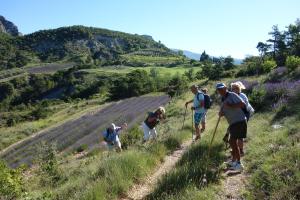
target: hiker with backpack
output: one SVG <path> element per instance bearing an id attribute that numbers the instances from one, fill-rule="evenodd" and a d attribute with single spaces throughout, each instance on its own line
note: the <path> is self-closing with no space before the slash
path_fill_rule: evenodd
<path id="1" fill-rule="evenodd" d="M 242 82 L 240 81 L 236 81 L 238 82 L 231 83 L 231 88 L 232 92 L 233 92 L 239 95 L 246 105 L 246 107 L 242 109 L 245 115 L 246 115 L 247 121 L 248 122 L 251 116 L 254 112 L 254 110 L 250 103 L 249 104 L 248 96 L 247 98 L 246 94 L 242 93 L 242 90 L 246 88 Z M 243 139 L 239 139 L 238 142 L 238 144 L 241 156 L 244 156 L 244 152 L 243 143 L 244 143 Z"/>
<path id="2" fill-rule="evenodd" d="M 206 127 L 206 122 L 207 112 L 208 110 L 211 106 L 212 102 L 210 96 L 208 94 L 208 89 L 206 88 L 202 88 L 201 91 L 203 92 L 204 96 L 204 108 L 205 110 L 203 118 L 202 116 L 201 124 L 201 128 L 200 132 L 204 132 Z"/>
<path id="3" fill-rule="evenodd" d="M 154 138 L 158 137 L 157 136 L 157 132 L 155 128 L 155 127 L 161 120 L 165 120 L 166 118 L 165 111 L 164 107 L 160 107 L 153 112 L 149 112 L 147 117 L 143 123 L 142 124 L 143 131 L 144 133 L 144 137 L 143 142 L 145 142 L 149 140 L 151 136 Z"/>
<path id="4" fill-rule="evenodd" d="M 204 95 L 199 89 L 197 85 L 192 85 L 190 88 L 192 93 L 194 94 L 194 98 L 191 100 L 185 103 L 185 105 L 186 109 L 189 103 L 193 103 L 193 106 L 190 108 L 195 111 L 194 116 L 194 124 L 196 131 L 196 136 L 195 141 L 201 138 L 201 132 L 199 126 L 204 115 L 205 115 L 204 100 Z"/>
<path id="5" fill-rule="evenodd" d="M 225 84 L 223 83 L 218 83 L 216 86 L 217 91 L 222 97 L 222 103 L 221 108 L 219 113 L 219 117 L 225 117 L 229 125 L 228 129 L 230 136 L 229 143 L 232 150 L 232 161 L 227 162 L 230 170 L 242 170 L 243 166 L 240 160 L 240 153 L 238 145 L 238 140 L 241 139 L 246 138 L 247 132 L 247 119 L 242 109 L 246 106 L 244 102 L 237 94 L 233 92 L 229 92 Z"/>
<path id="6" fill-rule="evenodd" d="M 104 140 L 106 143 L 109 149 L 111 149 L 115 148 L 117 152 L 121 152 L 122 151 L 121 144 L 119 137 L 119 135 L 121 132 L 121 130 L 123 130 L 127 128 L 127 124 L 125 123 L 120 127 L 115 125 L 114 123 L 111 123 L 109 127 L 102 133 Z"/>

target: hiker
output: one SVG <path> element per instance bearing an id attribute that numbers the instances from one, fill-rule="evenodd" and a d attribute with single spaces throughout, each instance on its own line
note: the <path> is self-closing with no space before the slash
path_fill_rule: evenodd
<path id="1" fill-rule="evenodd" d="M 193 99 L 185 103 L 185 107 L 187 107 L 189 103 L 192 103 L 193 101 L 193 106 L 190 108 L 195 111 L 194 116 L 194 125 L 196 130 L 196 134 L 195 141 L 201 138 L 200 132 L 199 125 L 205 113 L 204 104 L 204 95 L 199 89 L 197 85 L 192 85 L 190 88 L 192 93 L 195 95 Z M 202 132 L 204 131 L 203 129 Z"/>
<path id="2" fill-rule="evenodd" d="M 164 107 L 160 107 L 153 112 L 149 112 L 147 117 L 145 121 L 143 122 L 142 126 L 144 133 L 144 139 L 143 141 L 145 142 L 149 140 L 151 136 L 154 138 L 158 137 L 157 136 L 157 133 L 155 127 L 160 121 L 166 119 L 165 112 L 165 111 Z"/>
<path id="3" fill-rule="evenodd" d="M 111 149 L 115 148 L 117 152 L 121 152 L 122 151 L 121 144 L 119 137 L 120 131 L 125 129 L 127 128 L 127 124 L 125 123 L 120 127 L 115 125 L 114 123 L 111 123 L 109 127 L 104 131 L 102 135 L 103 135 L 104 140 L 107 144 L 109 149 Z"/>
<path id="4" fill-rule="evenodd" d="M 232 150 L 232 160 L 227 163 L 231 170 L 242 170 L 243 166 L 240 160 L 240 153 L 238 145 L 238 139 L 246 138 L 247 132 L 247 120 L 245 115 L 242 109 L 246 106 L 244 102 L 236 93 L 228 91 L 226 85 L 223 83 L 218 83 L 216 86 L 217 91 L 222 97 L 222 105 L 219 114 L 220 117 L 225 116 L 225 117 L 229 124 L 228 130 L 230 135 L 229 143 Z"/>
<path id="5" fill-rule="evenodd" d="M 240 81 L 236 81 L 238 82 L 231 83 L 231 88 L 232 92 L 234 92 L 239 95 L 246 105 L 246 107 L 242 109 L 246 117 L 248 122 L 250 118 L 252 113 L 255 111 L 249 102 L 248 97 L 247 98 L 246 94 L 242 93 L 242 90 L 246 88 L 242 82 Z M 238 144 L 241 156 L 244 156 L 243 143 L 244 143 L 243 139 L 239 139 L 238 142 Z"/>
<path id="6" fill-rule="evenodd" d="M 204 96 L 204 114 L 201 121 L 201 128 L 200 132 L 204 132 L 206 127 L 206 122 L 207 112 L 211 105 L 211 100 L 209 95 L 208 94 L 208 89 L 206 88 L 202 88 L 201 91 L 203 92 Z"/>

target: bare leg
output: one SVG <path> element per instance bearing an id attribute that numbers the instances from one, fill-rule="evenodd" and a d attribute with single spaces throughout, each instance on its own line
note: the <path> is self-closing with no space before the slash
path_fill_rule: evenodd
<path id="1" fill-rule="evenodd" d="M 229 142 L 232 149 L 233 162 L 234 161 L 240 161 L 240 152 L 238 146 L 238 140 L 234 138 L 230 137 L 230 138 Z"/>
<path id="2" fill-rule="evenodd" d="M 206 127 L 206 123 L 207 122 L 203 121 L 201 123 L 201 132 L 205 132 L 204 131 Z"/>
<path id="3" fill-rule="evenodd" d="M 200 131 L 199 124 L 195 124 L 196 136 L 195 140 L 201 139 L 200 138 Z"/>
<path id="4" fill-rule="evenodd" d="M 242 155 L 244 154 L 243 147 L 243 139 L 238 139 L 238 145 L 241 156 Z"/>

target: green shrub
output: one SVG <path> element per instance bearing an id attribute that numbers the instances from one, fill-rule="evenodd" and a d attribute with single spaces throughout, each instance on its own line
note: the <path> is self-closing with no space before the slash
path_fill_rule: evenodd
<path id="1" fill-rule="evenodd" d="M 186 77 L 187 76 L 181 76 L 178 74 L 177 74 L 169 81 L 168 86 L 168 90 L 167 92 L 171 97 L 180 95 L 184 93 L 188 87 L 188 81 Z"/>
<path id="2" fill-rule="evenodd" d="M 81 144 L 78 148 L 77 146 L 76 152 L 78 152 L 79 153 L 84 151 L 88 149 L 88 145 L 86 144 Z"/>
<path id="3" fill-rule="evenodd" d="M 293 71 L 294 70 L 298 67 L 300 67 L 300 57 L 294 56 L 288 56 L 286 60 L 286 67 L 287 67 L 289 71 Z"/>
<path id="4" fill-rule="evenodd" d="M 254 108 L 256 109 L 254 110 L 259 110 L 263 108 L 264 108 L 266 101 L 265 103 L 266 93 L 266 89 L 265 91 L 264 87 L 257 87 L 253 89 L 251 94 L 249 96 L 249 100 Z"/>
<path id="5" fill-rule="evenodd" d="M 39 146 L 38 150 L 39 156 L 38 160 L 40 172 L 40 178 L 41 176 L 40 183 L 43 186 L 51 185 L 49 186 L 57 186 L 62 179 L 63 177 L 61 171 L 58 166 L 56 151 L 54 146 L 52 145 L 48 145 L 42 142 L 41 146 Z"/>
<path id="6" fill-rule="evenodd" d="M 126 149 L 130 146 L 137 143 L 137 142 L 142 141 L 143 135 L 142 130 L 137 126 L 135 126 L 129 130 L 128 133 L 121 133 L 120 137 L 123 150 L 124 149 Z"/>
<path id="7" fill-rule="evenodd" d="M 273 60 L 267 60 L 263 62 L 262 65 L 262 70 L 264 73 L 268 73 L 269 72 L 276 67 L 276 62 Z"/>
<path id="8" fill-rule="evenodd" d="M 3 196 L 4 199 L 14 199 L 20 196 L 24 190 L 24 185 L 21 173 L 21 169 L 9 169 L 3 161 L 0 161 L 0 186 L 1 184 L 0 191 L 0 198 L 1 200 Z"/>

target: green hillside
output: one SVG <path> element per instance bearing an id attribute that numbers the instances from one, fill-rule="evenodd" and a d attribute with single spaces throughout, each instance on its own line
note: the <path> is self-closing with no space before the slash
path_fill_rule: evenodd
<path id="1" fill-rule="evenodd" d="M 152 37 L 134 34 L 130 34 L 121 32 L 104 29 L 80 26 L 73 26 L 69 27 L 64 27 L 56 29 L 38 31 L 27 35 L 14 37 L 0 32 L 0 42 L 2 50 L 0 56 L 0 69 L 5 69 L 24 66 L 31 63 L 66 61 L 64 62 L 71 61 L 82 63 L 94 63 L 98 64 L 115 63 L 131 63 L 132 60 L 128 59 L 128 56 L 122 57 L 120 55 L 131 54 L 145 56 L 153 56 L 164 57 L 168 56 L 176 58 L 178 56 L 162 44 L 153 40 Z"/>

